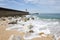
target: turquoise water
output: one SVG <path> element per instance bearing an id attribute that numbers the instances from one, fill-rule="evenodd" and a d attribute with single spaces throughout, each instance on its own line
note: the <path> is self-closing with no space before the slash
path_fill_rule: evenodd
<path id="1" fill-rule="evenodd" d="M 53 19 L 60 19 L 60 14 L 36 14 L 38 15 L 34 15 L 39 17 L 42 18 Z"/>

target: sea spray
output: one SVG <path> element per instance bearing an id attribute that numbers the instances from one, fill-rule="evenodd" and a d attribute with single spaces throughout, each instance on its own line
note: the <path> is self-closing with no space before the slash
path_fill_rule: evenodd
<path id="1" fill-rule="evenodd" d="M 47 19 L 43 18 L 45 19 L 41 18 L 40 18 L 36 16 L 26 15 L 27 16 L 23 18 L 27 18 L 25 19 L 29 18 L 29 20 L 25 21 L 21 19 L 21 18 L 20 16 L 20 20 L 19 22 L 19 18 L 18 18 L 14 20 L 18 20 L 16 25 L 12 25 L 10 28 L 9 26 L 10 30 L 12 29 L 16 29 L 16 27 L 18 32 L 19 30 L 20 32 L 23 28 L 23 33 L 24 31 L 25 33 L 31 31 L 29 30 L 33 30 L 35 32 L 33 33 L 29 36 L 26 38 L 30 37 L 31 39 L 33 37 L 34 38 L 35 35 L 37 38 L 37 34 L 41 32 L 44 32 L 44 34 L 53 34 L 57 35 L 58 38 L 60 36 L 59 32 L 60 32 L 59 28 L 60 29 L 59 25 L 60 27 L 60 23 L 59 19 Z M 30 26 L 28 25 L 30 25 L 34 26 L 30 29 L 29 28 Z M 21 26 L 22 28 L 22 29 L 20 28 Z M 10 25 L 10 24 L 9 23 L 9 25 Z M 13 27 L 14 28 L 12 28 L 12 27 Z M 21 30 L 20 30 L 20 29 L 21 29 Z M 33 36 L 33 35 L 34 35 L 34 36 Z"/>

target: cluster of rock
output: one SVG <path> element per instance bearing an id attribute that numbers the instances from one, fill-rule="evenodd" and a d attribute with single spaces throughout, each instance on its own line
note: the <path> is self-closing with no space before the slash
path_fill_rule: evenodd
<path id="1" fill-rule="evenodd" d="M 54 27 L 55 24 L 59 24 L 57 22 L 54 23 L 54 22 L 51 22 L 49 21 L 49 23 L 46 22 L 46 20 L 41 20 L 35 16 L 25 15 L 20 17 L 20 16 L 14 16 L 14 17 L 1 17 L 0 20 L 2 20 L 5 21 L 8 20 L 8 27 L 6 28 L 6 30 L 16 30 L 20 32 L 24 32 L 25 33 L 24 37 L 23 37 L 25 40 L 31 40 L 33 38 L 45 36 L 44 37 L 47 37 L 46 35 L 49 35 L 49 34 L 56 34 L 57 36 L 59 36 L 58 32 L 60 32 L 59 30 L 57 30 L 57 32 L 56 32 L 56 28 L 58 29 L 59 28 L 60 28 L 59 25 L 58 28 L 57 27 Z M 17 37 L 13 37 L 13 39 L 10 40 L 16 40 L 14 38 L 17 38 L 17 40 L 20 40 L 21 38 L 18 35 Z M 55 38 L 55 35 L 53 35 L 53 40 L 57 39 Z M 52 23 L 53 25 L 51 25 Z M 48 28 L 47 26 L 49 26 Z M 52 27 L 53 26 L 53 27 Z M 53 29 L 54 29 L 54 30 Z M 56 32 L 56 33 L 55 33 Z M 57 34 L 58 34 L 58 35 Z"/>

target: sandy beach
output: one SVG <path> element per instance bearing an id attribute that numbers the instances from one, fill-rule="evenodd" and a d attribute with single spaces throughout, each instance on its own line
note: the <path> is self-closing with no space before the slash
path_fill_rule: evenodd
<path id="1" fill-rule="evenodd" d="M 0 40 L 60 40 L 60 0 L 0 0 Z"/>
<path id="2" fill-rule="evenodd" d="M 0 23 L 2 23 L 0 26 L 0 40 L 9 40 L 9 37 L 12 35 L 16 35 L 14 36 L 20 35 L 22 39 L 20 40 L 24 40 L 24 38 L 23 37 L 25 33 L 16 31 L 16 30 L 11 31 L 5 30 L 8 26 L 7 22 L 8 23 L 7 21 L 0 21 Z M 54 40 L 54 37 L 53 36 L 49 34 L 50 35 L 46 35 L 46 37 L 39 35 L 42 37 L 38 37 L 31 39 L 34 40 Z"/>

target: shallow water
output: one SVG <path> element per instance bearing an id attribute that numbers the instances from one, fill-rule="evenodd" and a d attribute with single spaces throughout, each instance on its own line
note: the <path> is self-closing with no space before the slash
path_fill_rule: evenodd
<path id="1" fill-rule="evenodd" d="M 33 17 L 34 19 L 33 21 L 32 19 L 25 21 L 27 22 L 21 21 L 17 21 L 17 24 L 16 25 L 12 25 L 12 26 L 7 28 L 7 30 L 16 29 L 18 30 L 16 31 L 22 31 L 26 33 L 26 32 L 30 32 L 28 31 L 31 30 L 33 30 L 35 34 L 31 35 L 33 38 L 33 35 L 37 36 L 35 35 L 41 32 L 44 32 L 44 34 L 52 34 L 57 36 L 55 37 L 59 37 L 60 35 L 60 19 L 57 19 L 53 18 L 55 19 L 49 18 L 45 19 L 47 18 L 41 18 L 36 16 L 32 16 L 28 15 L 27 17 L 26 15 L 26 18 L 30 18 Z M 29 25 L 32 25 L 33 27 L 31 29 L 29 29 Z M 18 18 L 17 18 L 18 20 L 20 19 Z M 23 26 L 23 24 L 24 24 L 24 25 Z M 22 27 L 22 28 L 21 29 L 21 27 Z"/>

